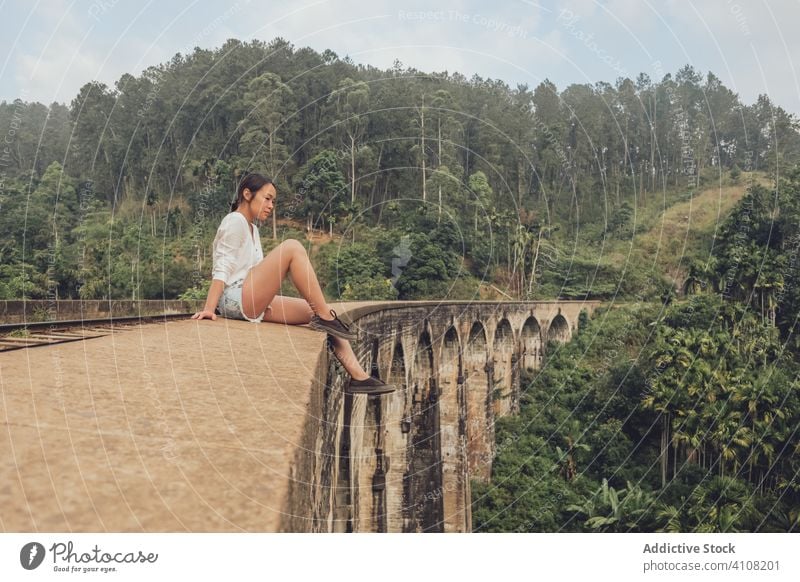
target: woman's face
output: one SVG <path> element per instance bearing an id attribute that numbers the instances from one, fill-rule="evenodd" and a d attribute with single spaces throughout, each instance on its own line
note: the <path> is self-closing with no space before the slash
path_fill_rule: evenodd
<path id="1" fill-rule="evenodd" d="M 276 190 L 273 184 L 266 184 L 254 194 L 249 203 L 253 218 L 263 222 L 270 214 L 273 210 L 276 196 Z"/>

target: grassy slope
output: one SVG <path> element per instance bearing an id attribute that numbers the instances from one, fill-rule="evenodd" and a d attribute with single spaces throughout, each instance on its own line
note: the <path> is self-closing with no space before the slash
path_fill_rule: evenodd
<path id="1" fill-rule="evenodd" d="M 743 174 L 737 184 L 725 183 L 700 190 L 690 197 L 687 193 L 670 205 L 664 205 L 650 216 L 644 215 L 636 226 L 636 232 L 631 239 L 615 247 L 608 257 L 621 264 L 626 261 L 645 266 L 665 275 L 678 286 L 686 276 L 687 260 L 693 258 L 704 260 L 711 254 L 715 234 L 731 211 L 745 193 L 752 180 L 766 185 L 767 180 L 764 176 Z"/>

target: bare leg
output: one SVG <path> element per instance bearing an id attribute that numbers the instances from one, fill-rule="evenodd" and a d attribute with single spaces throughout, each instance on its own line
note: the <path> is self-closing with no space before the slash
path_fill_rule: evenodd
<path id="1" fill-rule="evenodd" d="M 255 317 L 269 305 L 280 289 L 281 283 L 288 275 L 297 289 L 314 312 L 322 318 L 328 320 L 333 319 L 317 278 L 307 254 L 305 247 L 298 240 L 290 239 L 283 242 L 270 252 L 250 270 L 243 283 L 242 291 L 243 313 L 249 317 Z"/>
<path id="2" fill-rule="evenodd" d="M 290 325 L 301 325 L 309 323 L 313 315 L 313 311 L 305 299 L 284 296 L 280 295 L 276 295 L 271 302 L 270 307 L 266 312 L 262 321 L 268 322 Z"/>
<path id="3" fill-rule="evenodd" d="M 363 380 L 369 378 L 369 374 L 367 374 L 361 366 L 355 354 L 349 341 L 337 337 L 331 336 L 333 343 L 334 354 L 354 380 Z"/>
<path id="4" fill-rule="evenodd" d="M 270 308 L 266 312 L 263 320 L 269 322 L 297 325 L 306 324 L 310 322 L 313 312 L 308 302 L 302 299 L 276 295 L 271 302 Z M 362 380 L 369 377 L 360 364 L 349 341 L 333 337 L 334 347 L 334 353 L 350 376 L 357 380 Z"/>

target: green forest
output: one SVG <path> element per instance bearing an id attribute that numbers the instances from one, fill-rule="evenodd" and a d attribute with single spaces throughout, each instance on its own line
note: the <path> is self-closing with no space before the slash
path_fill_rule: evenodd
<path id="1" fill-rule="evenodd" d="M 474 518 L 476 531 L 731 532 L 786 532 L 800 528 L 800 390 L 797 329 L 799 291 L 797 256 L 800 245 L 800 170 L 794 169 L 774 192 L 754 185 L 720 227 L 719 242 L 712 258 L 705 265 L 693 265 L 685 287 L 686 297 L 658 302 L 642 302 L 603 309 L 567 344 L 548 344 L 543 371 L 525 381 L 520 415 L 499 419 L 496 425 L 497 451 L 490 484 L 473 482 Z"/>
<path id="2" fill-rule="evenodd" d="M 329 294 L 344 299 L 449 297 L 456 298 L 655 298 L 681 285 L 690 267 L 681 258 L 667 269 L 639 252 L 633 238 L 655 227 L 664 210 L 705 188 L 748 183 L 798 163 L 800 148 L 796 119 L 764 96 L 746 106 L 710 72 L 704 76 L 689 66 L 655 81 L 644 74 L 612 84 L 572 85 L 560 90 L 547 80 L 534 88 L 452 73 L 425 73 L 396 64 L 391 70 L 381 70 L 275 39 L 271 43 L 230 40 L 216 50 L 197 49 L 135 75 L 124 74 L 112 87 L 88 81 L 69 104 L 0 103 L 0 127 L 9 128 L 1 161 L 0 233 L 0 299 L 171 299 L 202 296 L 211 268 L 209 253 L 215 229 L 234 195 L 238 177 L 248 169 L 275 177 L 279 189 L 275 221 L 261 228 L 266 250 L 287 236 L 307 241 Z"/>
<path id="3" fill-rule="evenodd" d="M 541 371 L 524 379 L 520 414 L 497 421 L 497 452 L 490 484 L 473 483 L 475 531 L 789 531 L 800 525 L 798 358 L 800 347 L 795 331 L 800 305 L 797 265 L 800 246 L 800 130 L 797 118 L 763 95 L 746 105 L 711 72 L 704 74 L 687 65 L 676 72 L 559 88 L 546 79 L 534 88 L 450 72 L 422 72 L 397 62 L 389 71 L 363 65 L 329 51 L 321 53 L 277 39 L 270 42 L 229 40 L 216 50 L 198 48 L 109 85 L 88 81 L 70 103 L 0 102 L 0 127 L 6 135 L 0 165 L 0 299 L 204 299 L 211 279 L 211 241 L 244 173 L 252 170 L 274 177 L 278 192 L 275 214 L 260 230 L 265 253 L 287 237 L 305 242 L 329 299 L 601 299 L 617 303 L 596 313 L 568 344 L 549 344 Z"/>

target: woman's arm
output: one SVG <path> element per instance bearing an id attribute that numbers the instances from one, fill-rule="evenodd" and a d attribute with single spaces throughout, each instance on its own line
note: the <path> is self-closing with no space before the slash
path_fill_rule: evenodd
<path id="1" fill-rule="evenodd" d="M 247 233 L 247 226 L 240 223 L 242 221 L 228 215 L 222 221 L 217 230 L 212 247 L 213 264 L 212 271 L 212 280 L 203 310 L 195 314 L 191 319 L 201 319 L 208 318 L 216 321 L 215 309 L 224 289 L 236 267 L 236 254 L 246 239 Z"/>
<path id="2" fill-rule="evenodd" d="M 219 279 L 212 279 L 205 305 L 203 310 L 194 314 L 191 319 L 201 319 L 208 318 L 216 321 L 216 315 L 214 312 L 224 289 L 224 282 Z"/>

